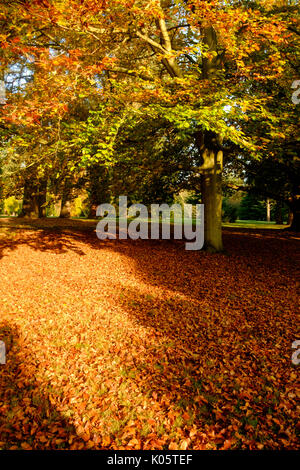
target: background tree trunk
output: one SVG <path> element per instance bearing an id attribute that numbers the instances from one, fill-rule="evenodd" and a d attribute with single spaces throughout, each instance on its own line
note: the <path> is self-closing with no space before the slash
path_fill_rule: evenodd
<path id="1" fill-rule="evenodd" d="M 283 223 L 283 218 L 282 211 L 283 205 L 282 201 L 278 201 L 276 202 L 275 211 L 275 220 L 276 224 L 282 225 Z"/>
<path id="2" fill-rule="evenodd" d="M 270 222 L 271 220 L 271 207 L 270 200 L 268 197 L 266 202 L 267 214 L 267 222 Z"/>
<path id="3" fill-rule="evenodd" d="M 46 216 L 46 202 L 47 184 L 47 180 L 37 181 L 33 178 L 29 178 L 25 180 L 24 187 L 23 203 L 21 212 L 19 217 L 41 218 Z"/>
<path id="4" fill-rule="evenodd" d="M 71 214 L 70 192 L 69 189 L 65 187 L 63 190 L 62 194 L 61 205 L 60 213 L 59 217 L 62 218 L 70 218 Z"/>
<path id="5" fill-rule="evenodd" d="M 96 210 L 99 205 L 110 201 L 110 194 L 109 187 L 110 177 L 108 168 L 107 168 L 102 165 L 98 164 L 90 167 L 88 175 L 88 185 L 87 190 L 88 194 L 89 208 L 88 218 L 96 218 Z"/>

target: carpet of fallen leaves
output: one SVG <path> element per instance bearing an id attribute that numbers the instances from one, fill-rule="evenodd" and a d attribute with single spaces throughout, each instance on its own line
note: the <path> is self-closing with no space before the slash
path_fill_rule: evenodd
<path id="1" fill-rule="evenodd" d="M 300 449 L 297 437 L 297 380 L 299 369 L 291 363 L 292 343 L 298 336 L 297 252 L 299 241 L 296 236 L 282 231 L 259 231 L 225 230 L 224 237 L 226 251 L 222 254 L 185 251 L 183 241 L 98 241 L 93 230 L 77 231 L 71 226 L 52 230 L 50 226 L 4 228 L 0 234 L 0 337 L 7 345 L 7 364 L 0 366 L 0 449 Z"/>

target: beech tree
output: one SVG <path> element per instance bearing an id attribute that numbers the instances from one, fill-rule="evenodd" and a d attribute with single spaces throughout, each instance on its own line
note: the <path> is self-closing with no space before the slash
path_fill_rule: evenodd
<path id="1" fill-rule="evenodd" d="M 2 16 L 11 17 L 1 36 L 3 47 L 2 68 L 17 60 L 26 63 L 31 60 L 34 64 L 36 78 L 30 89 L 32 99 L 28 100 L 28 91 L 8 102 L 2 120 L 26 123 L 34 128 L 49 119 L 59 122 L 68 111 L 68 104 L 80 96 L 90 102 L 94 99 L 106 107 L 104 112 L 122 111 L 117 127 L 115 120 L 106 120 L 106 128 L 99 138 L 99 149 L 92 155 L 85 151 L 85 161 L 101 162 L 111 157 L 116 135 L 130 113 L 163 118 L 174 124 L 178 132 L 192 135 L 198 152 L 198 170 L 201 180 L 202 201 L 205 205 L 205 247 L 213 251 L 223 250 L 221 229 L 223 149 L 228 142 L 246 149 L 251 157 L 262 151 L 265 144 L 256 145 L 255 139 L 244 135 L 243 124 L 251 109 L 251 120 L 273 120 L 266 106 L 267 96 L 248 96 L 252 82 L 276 81 L 283 75 L 287 62 L 283 45 L 294 41 L 296 34 L 290 30 L 298 27 L 283 15 L 283 8 L 294 8 L 298 2 L 267 0 L 260 1 L 180 0 L 118 0 L 114 1 L 74 0 L 35 0 L 30 2 L 24 1 L 1 2 L 4 7 Z M 54 131 L 53 123 L 50 133 Z"/>

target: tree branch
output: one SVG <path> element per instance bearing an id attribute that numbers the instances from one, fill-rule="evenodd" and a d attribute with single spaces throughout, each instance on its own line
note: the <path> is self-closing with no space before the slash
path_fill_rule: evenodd
<path id="1" fill-rule="evenodd" d="M 142 39 L 154 48 L 160 51 L 161 52 L 165 53 L 167 52 L 160 44 L 153 40 L 148 36 L 141 33 L 142 32 L 137 31 L 136 34 L 138 37 Z"/>
<path id="2" fill-rule="evenodd" d="M 153 83 L 154 79 L 153 78 L 147 75 L 146 75 L 142 72 L 131 70 L 129 70 L 124 67 L 122 67 L 116 66 L 116 67 L 109 69 L 105 69 L 110 72 L 114 72 L 121 73 L 140 78 L 143 80 L 148 81 L 152 81 Z"/>

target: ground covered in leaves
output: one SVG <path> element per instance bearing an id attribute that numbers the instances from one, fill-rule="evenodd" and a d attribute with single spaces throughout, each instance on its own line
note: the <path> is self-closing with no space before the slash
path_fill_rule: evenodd
<path id="1" fill-rule="evenodd" d="M 298 325 L 297 258 L 299 238 L 281 231 L 261 231 L 225 230 L 224 237 L 226 251 L 223 255 L 186 251 L 181 241 L 98 241 L 92 223 L 75 225 L 53 227 L 49 221 L 44 227 L 19 225 L 3 219 L 0 240 L 0 337 L 7 345 L 7 364 L 0 366 L 0 449 L 290 449 L 300 448 L 297 438 L 297 379 L 299 371 L 291 362 L 292 342 L 299 337 Z"/>

